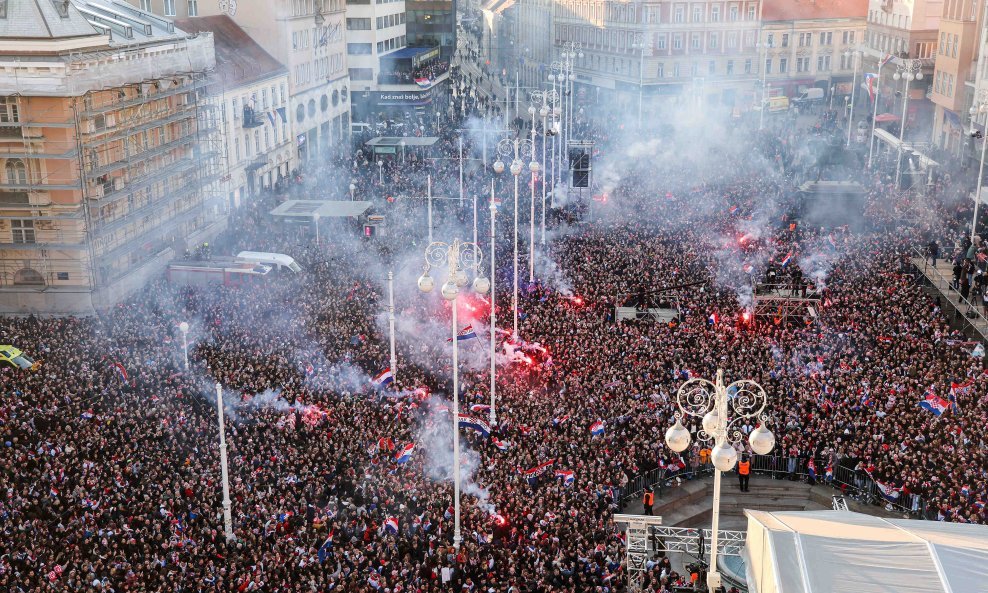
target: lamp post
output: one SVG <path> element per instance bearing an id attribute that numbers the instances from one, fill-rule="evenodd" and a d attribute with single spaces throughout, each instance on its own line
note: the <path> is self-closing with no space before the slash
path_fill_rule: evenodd
<path id="1" fill-rule="evenodd" d="M 881 73 L 883 66 L 891 59 L 890 55 L 878 61 L 878 69 L 874 85 L 875 91 L 871 132 L 869 140 L 869 150 L 868 169 L 872 168 L 874 148 L 875 144 L 875 132 L 878 107 L 878 101 L 881 89 Z"/>
<path id="2" fill-rule="evenodd" d="M 316 245 L 318 246 L 320 242 L 319 233 L 319 226 L 320 216 L 319 212 L 315 212 L 312 214 L 312 218 L 315 228 L 315 233 Z"/>
<path id="3" fill-rule="evenodd" d="M 180 331 L 182 335 L 183 357 L 184 361 L 184 367 L 187 371 L 189 369 L 188 352 L 188 348 L 187 335 L 190 327 L 187 322 L 183 321 L 178 326 Z"/>
<path id="4" fill-rule="evenodd" d="M 397 380 L 396 336 L 395 333 L 395 311 L 394 298 L 393 271 L 389 270 L 387 278 L 388 282 L 389 300 L 388 314 L 389 326 L 390 360 L 390 368 L 393 380 Z"/>
<path id="5" fill-rule="evenodd" d="M 510 171 L 514 178 L 514 232 L 513 239 L 514 249 L 512 309 L 513 313 L 513 338 L 517 339 L 518 335 L 518 205 L 519 177 L 523 168 L 521 157 L 530 158 L 533 154 L 534 147 L 530 141 L 516 138 L 514 140 L 508 139 L 502 139 L 497 146 L 498 159 L 493 165 L 495 173 L 500 174 L 505 170 L 505 163 L 501 160 L 501 156 L 509 156 L 513 153 L 514 157 L 510 166 Z"/>
<path id="6" fill-rule="evenodd" d="M 847 136 L 846 147 L 850 148 L 856 94 L 858 67 L 862 53 L 859 51 L 853 51 L 849 50 L 844 52 L 845 58 L 852 60 L 853 64 L 852 91 L 850 101 L 850 112 L 847 124 Z"/>
<path id="7" fill-rule="evenodd" d="M 761 69 L 762 73 L 759 122 L 759 130 L 763 130 L 764 119 L 764 115 L 766 107 L 766 102 L 768 91 L 767 75 L 768 71 L 767 65 L 768 57 L 768 50 L 774 47 L 774 42 L 765 41 L 767 42 L 755 44 L 759 49 L 763 49 Z"/>
<path id="8" fill-rule="evenodd" d="M 462 135 L 458 136 L 459 158 L 459 192 L 460 208 L 462 206 L 464 195 L 464 181 L 463 158 L 463 142 Z"/>
<path id="9" fill-rule="evenodd" d="M 354 201 L 355 197 L 354 196 L 356 187 L 354 183 L 349 184 L 349 189 L 351 197 L 351 201 Z"/>
<path id="10" fill-rule="evenodd" d="M 399 141 L 399 145 L 401 150 L 401 160 L 403 164 L 405 161 L 405 142 L 403 139 Z"/>
<path id="11" fill-rule="evenodd" d="M 897 70 L 893 77 L 895 81 L 903 80 L 903 107 L 900 125 L 899 143 L 897 151 L 897 156 L 895 182 L 895 188 L 899 188 L 901 176 L 901 166 L 904 136 L 909 98 L 909 85 L 914 80 L 921 80 L 923 77 L 921 70 L 922 65 L 920 60 L 916 59 L 905 59 L 897 66 Z"/>
<path id="12" fill-rule="evenodd" d="M 222 489 L 222 502 L 224 525 L 224 530 L 227 541 L 232 541 L 236 538 L 233 530 L 230 494 L 229 489 L 229 478 L 227 454 L 227 447 L 225 437 L 225 428 L 223 398 L 223 392 L 221 384 L 218 381 L 215 385 L 217 404 L 218 421 L 219 429 L 219 442 L 221 469 Z"/>
<path id="13" fill-rule="evenodd" d="M 426 294 L 434 289 L 434 281 L 428 273 L 433 266 L 446 266 L 448 270 L 447 278 L 441 289 L 442 297 L 451 303 L 453 399 L 453 456 L 454 478 L 454 547 L 458 550 L 461 542 L 460 517 L 460 476 L 459 415 L 457 299 L 461 287 L 467 284 L 467 275 L 462 268 L 477 267 L 482 257 L 479 247 L 475 243 L 463 242 L 456 238 L 452 243 L 434 242 L 426 246 L 424 271 L 418 282 L 419 289 Z M 473 287 L 477 293 L 486 294 L 490 286 L 490 281 L 482 277 L 474 278 Z"/>
<path id="14" fill-rule="evenodd" d="M 492 177 L 491 182 L 491 191 L 489 207 L 490 213 L 490 235 L 489 239 L 490 259 L 490 346 L 490 397 L 491 401 L 489 421 L 493 427 L 496 423 L 496 367 L 495 363 L 496 345 L 496 301 L 495 297 L 496 275 L 495 259 L 496 253 L 496 240 L 495 236 L 496 222 L 495 183 Z"/>
<path id="15" fill-rule="evenodd" d="M 427 214 L 428 218 L 427 222 L 428 226 L 428 238 L 430 245 L 433 241 L 433 228 L 432 205 L 431 178 L 431 174 L 427 176 Z"/>
<path id="16" fill-rule="evenodd" d="M 532 117 L 531 130 L 531 139 L 533 154 L 529 167 L 531 173 L 530 188 L 531 193 L 530 200 L 530 233 L 529 256 L 529 283 L 534 283 L 534 260 L 535 256 L 534 252 L 535 232 L 535 183 L 536 177 L 540 170 L 540 164 L 534 158 L 534 154 L 536 143 L 536 122 L 535 118 L 537 111 L 534 105 L 530 105 L 528 111 Z"/>
<path id="17" fill-rule="evenodd" d="M 383 186 L 383 168 L 384 164 L 383 160 L 378 160 L 377 163 L 379 170 L 379 181 L 382 186 Z"/>
<path id="18" fill-rule="evenodd" d="M 975 129 L 974 124 L 978 115 L 988 113 L 988 89 L 980 89 L 977 94 L 976 101 L 969 110 L 971 117 L 971 136 L 976 140 L 980 138 L 982 141 L 982 146 L 977 184 L 976 186 L 974 211 L 972 219 L 971 230 L 971 237 L 972 243 L 977 235 L 977 227 L 983 179 L 986 150 L 988 146 L 988 140 L 983 132 Z"/>
<path id="19" fill-rule="evenodd" d="M 554 131 L 549 130 L 547 118 L 558 101 L 558 94 L 553 90 L 548 90 L 544 91 L 533 91 L 532 96 L 533 102 L 542 102 L 538 112 L 542 119 L 542 167 L 548 166 L 548 162 L 546 156 L 547 145 L 550 137 L 554 137 Z M 545 171 L 543 171 L 542 191 L 541 232 L 541 237 L 540 244 L 545 246 L 546 202 L 546 179 L 548 178 Z"/>
<path id="20" fill-rule="evenodd" d="M 676 422 L 665 434 L 666 445 L 675 453 L 681 453 L 689 447 L 691 439 L 690 431 L 681 422 L 683 416 L 701 418 L 702 429 L 697 432 L 698 439 L 708 443 L 713 442 L 711 460 L 715 467 L 711 538 L 711 562 L 707 580 L 709 590 L 713 591 L 722 584 L 717 566 L 721 472 L 730 471 L 736 464 L 738 456 L 735 446 L 743 440 L 743 434 L 735 422 L 755 417 L 762 421 L 747 439 L 754 453 L 762 455 L 769 454 L 774 447 L 775 438 L 772 432 L 764 427 L 766 418 L 762 415 L 769 397 L 759 384 L 749 380 L 740 380 L 725 386 L 723 380 L 723 370 L 717 370 L 716 383 L 700 378 L 689 379 L 678 390 L 676 400 L 679 411 L 675 414 Z"/>

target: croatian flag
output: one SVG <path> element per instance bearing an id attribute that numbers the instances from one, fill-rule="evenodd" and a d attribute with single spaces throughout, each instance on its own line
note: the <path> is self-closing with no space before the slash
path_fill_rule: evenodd
<path id="1" fill-rule="evenodd" d="M 949 402 L 938 396 L 933 392 L 933 387 L 931 386 L 927 391 L 924 401 L 920 402 L 919 407 L 931 412 L 938 417 L 949 407 Z"/>
<path id="2" fill-rule="evenodd" d="M 328 557 L 330 549 L 333 547 L 333 532 L 331 531 L 328 537 L 320 547 L 317 552 L 318 559 L 320 564 L 324 563 Z"/>
<path id="3" fill-rule="evenodd" d="M 970 498 L 970 490 L 968 485 L 964 485 L 961 489 L 961 495 L 966 498 Z M 57 490 L 56 493 L 57 495 Z"/>
<path id="4" fill-rule="evenodd" d="M 865 81 L 868 91 L 870 100 L 873 101 L 875 100 L 875 86 L 878 81 L 878 75 L 874 73 L 866 73 L 864 77 L 865 77 Z"/>
<path id="5" fill-rule="evenodd" d="M 780 263 L 781 266 L 784 267 L 788 266 L 793 256 L 793 252 L 791 250 Z"/>
<path id="6" fill-rule="evenodd" d="M 480 412 L 490 412 L 490 406 L 483 404 L 474 404 L 470 406 L 470 410 L 475 413 Z"/>
<path id="7" fill-rule="evenodd" d="M 831 234 L 829 235 L 828 236 L 828 242 L 832 248 L 836 250 L 837 249 L 837 245 L 836 240 L 832 234 Z"/>
<path id="8" fill-rule="evenodd" d="M 569 415 L 565 415 L 560 417 L 555 417 L 552 421 L 552 422 L 554 426 L 558 426 L 565 423 L 569 418 Z"/>
<path id="9" fill-rule="evenodd" d="M 833 469 L 832 465 L 828 465 L 825 470 L 825 477 L 828 481 L 833 479 Z"/>
<path id="10" fill-rule="evenodd" d="M 550 460 L 529 469 L 521 471 L 521 474 L 526 478 L 530 485 L 534 485 L 540 475 L 541 475 L 550 467 L 554 464 L 555 460 Z"/>
<path id="11" fill-rule="evenodd" d="M 386 368 L 386 369 L 376 376 L 370 380 L 372 384 L 378 387 L 382 387 L 392 382 L 393 382 L 393 375 L 390 368 Z"/>
<path id="12" fill-rule="evenodd" d="M 502 451 L 507 451 L 510 447 L 510 441 L 502 441 L 496 438 L 497 437 L 492 437 L 492 442 L 496 448 Z"/>
<path id="13" fill-rule="evenodd" d="M 94 414 L 92 410 L 87 410 L 81 414 L 81 418 L 87 420 L 89 420 L 93 418 Z"/>
<path id="14" fill-rule="evenodd" d="M 899 498 L 902 489 L 880 481 L 875 480 L 875 483 L 880 493 L 886 500 L 894 502 Z"/>
<path id="15" fill-rule="evenodd" d="M 471 339 L 476 339 L 478 336 L 472 325 L 468 325 L 460 331 L 457 337 L 457 341 L 463 341 Z"/>
<path id="16" fill-rule="evenodd" d="M 395 463 L 399 465 L 406 463 L 410 458 L 414 451 L 415 447 L 414 443 L 409 443 L 395 454 Z"/>
<path id="17" fill-rule="evenodd" d="M 605 430 L 605 423 L 599 420 L 595 422 L 590 426 L 590 431 L 591 435 L 595 436 L 599 436 L 603 434 Z"/>
<path id="18" fill-rule="evenodd" d="M 124 383 L 127 383 L 129 379 L 125 367 L 119 362 L 115 361 L 110 365 L 115 371 Z"/>
<path id="19" fill-rule="evenodd" d="M 480 419 L 461 413 L 459 416 L 459 422 L 460 426 L 473 430 L 480 433 L 485 437 L 490 436 L 491 429 L 488 423 Z"/>
<path id="20" fill-rule="evenodd" d="M 809 477 L 815 480 L 816 476 L 815 463 L 812 458 L 808 460 L 807 466 Z"/>
<path id="21" fill-rule="evenodd" d="M 881 59 L 880 66 L 883 66 L 882 67 L 889 63 L 894 57 L 892 54 L 886 54 L 882 60 Z"/>
<path id="22" fill-rule="evenodd" d="M 575 480 L 575 476 L 573 471 L 563 470 L 557 470 L 555 476 L 557 479 L 561 478 L 565 486 L 571 486 Z"/>
<path id="23" fill-rule="evenodd" d="M 416 84 L 423 88 L 428 88 L 431 84 L 431 80 L 426 77 L 419 77 L 415 79 Z"/>
<path id="24" fill-rule="evenodd" d="M 386 520 L 385 525 L 385 531 L 392 534 L 397 535 L 398 531 L 399 525 L 398 521 L 396 517 L 391 516 Z"/>
<path id="25" fill-rule="evenodd" d="M 740 208 L 736 205 L 732 205 L 729 209 L 729 213 L 731 214 L 735 214 L 738 210 Z"/>

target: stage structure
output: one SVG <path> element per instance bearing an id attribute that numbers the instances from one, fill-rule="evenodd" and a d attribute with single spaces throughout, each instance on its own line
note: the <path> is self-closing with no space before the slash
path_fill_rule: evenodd
<path id="1" fill-rule="evenodd" d="M 680 322 L 680 293 L 683 289 L 708 285 L 707 280 L 690 283 L 665 287 L 656 290 L 622 294 L 615 296 L 615 321 L 619 322 L 624 320 L 652 318 L 658 323 Z"/>
<path id="2" fill-rule="evenodd" d="M 794 290 L 792 283 L 780 284 L 759 283 L 754 285 L 754 313 L 755 319 L 763 323 L 768 323 L 778 325 L 788 325 L 792 323 L 806 324 L 814 321 L 818 318 L 821 298 L 812 285 L 807 285 L 805 282 Z"/>

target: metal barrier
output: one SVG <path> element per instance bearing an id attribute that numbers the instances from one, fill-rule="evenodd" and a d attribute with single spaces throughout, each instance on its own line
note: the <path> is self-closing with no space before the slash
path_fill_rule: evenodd
<path id="1" fill-rule="evenodd" d="M 948 280 L 938 269 L 930 265 L 929 256 L 923 253 L 915 247 L 911 247 L 914 257 L 923 260 L 922 272 L 924 276 L 935 288 L 946 296 L 949 302 L 955 294 L 959 302 L 955 303 L 951 302 L 962 320 L 984 338 L 986 337 L 983 327 L 988 327 L 988 319 L 978 307 L 962 296 L 952 283 L 952 279 Z M 984 325 L 980 328 L 967 314 L 974 312 L 976 318 Z M 920 272 L 920 267 L 913 263 L 912 265 Z M 967 309 L 962 313 L 961 308 Z"/>
<path id="2" fill-rule="evenodd" d="M 875 481 L 865 473 L 843 466 L 832 467 L 832 477 L 826 478 L 825 469 L 830 463 L 822 459 L 815 459 L 815 482 L 832 486 L 863 503 L 884 506 L 888 505 L 901 512 L 927 520 L 935 519 L 924 500 L 916 494 L 900 494 L 899 499 L 891 500 L 885 498 Z M 660 499 L 665 484 L 679 475 L 690 480 L 713 472 L 711 463 L 687 468 L 670 473 L 661 468 L 650 470 L 631 479 L 623 489 L 615 489 L 615 502 L 622 508 L 641 498 L 645 485 L 656 487 L 655 493 Z M 766 475 L 780 480 L 782 476 L 797 478 L 801 481 L 809 477 L 808 458 L 764 455 L 753 455 L 751 459 L 752 473 Z"/>

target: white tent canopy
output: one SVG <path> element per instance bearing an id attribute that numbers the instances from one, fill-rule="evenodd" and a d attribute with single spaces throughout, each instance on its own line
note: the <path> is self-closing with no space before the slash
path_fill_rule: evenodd
<path id="1" fill-rule="evenodd" d="M 963 593 L 988 590 L 988 526 L 968 524 L 882 518 L 845 511 L 774 512 L 746 510 L 748 525 L 746 548 L 747 579 L 751 593 L 935 593 Z"/>

